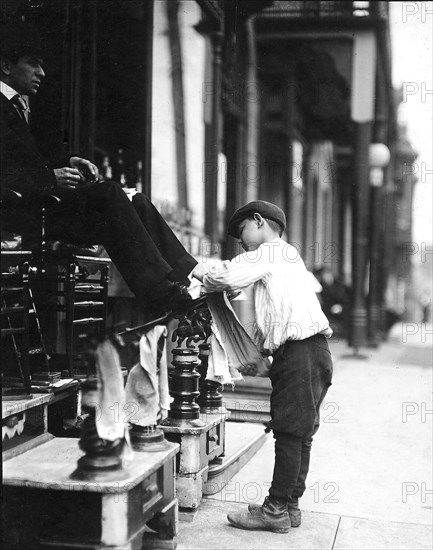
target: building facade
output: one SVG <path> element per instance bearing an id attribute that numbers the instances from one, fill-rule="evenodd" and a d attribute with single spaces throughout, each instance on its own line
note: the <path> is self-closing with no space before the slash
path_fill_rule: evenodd
<path id="1" fill-rule="evenodd" d="M 225 232 L 227 217 L 243 203 L 259 198 L 276 202 L 285 210 L 288 221 L 286 238 L 298 248 L 310 271 L 327 272 L 347 290 L 348 302 L 345 308 L 344 335 L 354 349 L 379 342 L 382 336 L 390 284 L 399 286 L 411 274 L 403 269 L 396 284 L 390 275 L 397 256 L 386 256 L 385 245 L 409 241 L 411 219 L 407 217 L 404 236 L 388 229 L 397 214 L 396 198 L 411 212 L 411 184 L 396 195 L 395 190 L 399 185 L 395 161 L 405 155 L 398 144 L 394 96 L 391 84 L 391 53 L 387 2 L 200 0 L 145 1 L 141 0 L 5 0 L 3 10 L 13 12 L 38 26 L 48 55 L 45 85 L 31 106 L 34 128 L 42 148 L 49 153 L 58 142 L 65 153 L 78 152 L 96 162 L 103 174 L 149 195 L 193 254 L 206 259 L 233 256 L 240 248 Z M 388 166 L 372 166 L 371 144 L 382 144 L 392 152 Z M 249 305 L 236 306 L 244 320 L 251 314 Z M 112 295 L 127 296 L 128 292 L 116 285 Z M 377 168 L 383 171 L 379 186 L 374 184 Z M 391 301 L 402 291 L 393 291 Z"/>

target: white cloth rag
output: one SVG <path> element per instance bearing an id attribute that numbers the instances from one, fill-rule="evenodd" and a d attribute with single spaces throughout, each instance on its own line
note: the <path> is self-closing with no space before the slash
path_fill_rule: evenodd
<path id="1" fill-rule="evenodd" d="M 125 394 L 123 376 L 121 371 L 120 360 L 117 351 L 113 345 L 108 339 L 97 346 L 95 353 L 96 366 L 98 383 L 97 388 L 96 426 L 99 437 L 109 441 L 124 438 L 126 425 L 123 420 L 122 414 L 124 414 L 125 400 Z"/>
<path id="2" fill-rule="evenodd" d="M 254 376 L 268 376 L 270 361 L 262 355 L 238 319 L 225 293 L 213 293 L 208 296 L 207 301 L 213 320 L 211 327 L 213 333 L 210 338 L 211 347 L 207 375 L 207 379 L 214 380 L 222 384 L 233 383 L 237 380 L 243 379 L 242 374 Z"/>
<path id="3" fill-rule="evenodd" d="M 126 387 L 126 407 L 129 413 L 129 421 L 139 426 L 148 426 L 160 423 L 167 415 L 171 400 L 169 393 L 166 348 L 166 342 L 167 330 L 165 326 L 158 325 L 141 337 L 139 345 L 140 355 L 140 362 L 132 368 L 128 376 Z"/>

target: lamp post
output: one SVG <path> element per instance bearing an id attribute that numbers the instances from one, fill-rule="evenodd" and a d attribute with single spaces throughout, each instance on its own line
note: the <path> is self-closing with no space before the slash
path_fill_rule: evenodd
<path id="1" fill-rule="evenodd" d="M 357 124 L 356 143 L 354 154 L 354 185 L 352 199 L 352 293 L 349 322 L 348 344 L 354 351 L 353 357 L 364 360 L 365 356 L 359 353 L 359 349 L 366 345 L 367 329 L 367 310 L 365 296 L 365 285 L 367 268 L 368 246 L 369 198 L 370 193 L 369 176 L 369 147 L 371 143 L 372 129 L 372 121 Z"/>
<path id="2" fill-rule="evenodd" d="M 383 184 L 383 173 L 384 169 L 388 166 L 390 159 L 390 151 L 386 145 L 381 143 L 372 143 L 369 147 L 369 157 L 370 175 L 370 183 L 373 189 L 381 188 Z"/>
<path id="3" fill-rule="evenodd" d="M 384 170 L 390 162 L 390 152 L 387 146 L 382 143 L 372 143 L 369 148 L 369 161 L 370 171 L 369 175 L 371 190 L 370 197 L 371 201 L 370 216 L 370 236 L 369 240 L 370 252 L 369 256 L 370 260 L 368 304 L 368 345 L 371 347 L 377 347 L 381 341 L 382 337 L 381 326 L 381 314 L 382 298 L 381 279 L 382 261 L 383 257 L 382 250 L 382 246 L 383 242 L 381 229 L 383 225 L 383 190 Z"/>

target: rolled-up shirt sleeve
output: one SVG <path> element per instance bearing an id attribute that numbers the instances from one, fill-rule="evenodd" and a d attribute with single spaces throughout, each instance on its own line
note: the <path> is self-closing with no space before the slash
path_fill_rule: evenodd
<path id="1" fill-rule="evenodd" d="M 214 291 L 235 290 L 244 288 L 262 279 L 266 278 L 269 274 L 269 264 L 263 260 L 262 255 L 256 251 L 252 251 L 237 256 L 229 261 L 223 261 L 212 267 L 204 277 L 203 282 L 205 290 L 210 292 Z"/>

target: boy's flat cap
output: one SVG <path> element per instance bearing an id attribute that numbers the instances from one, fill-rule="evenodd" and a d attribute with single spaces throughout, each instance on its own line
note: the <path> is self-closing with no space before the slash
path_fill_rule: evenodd
<path id="1" fill-rule="evenodd" d="M 253 201 L 247 204 L 235 211 L 230 220 L 228 226 L 228 233 L 235 238 L 239 238 L 239 224 L 244 220 L 257 213 L 258 213 L 264 218 L 272 220 L 276 222 L 281 226 L 284 232 L 286 225 L 286 217 L 281 208 L 267 201 L 257 200 L 258 201 Z"/>

